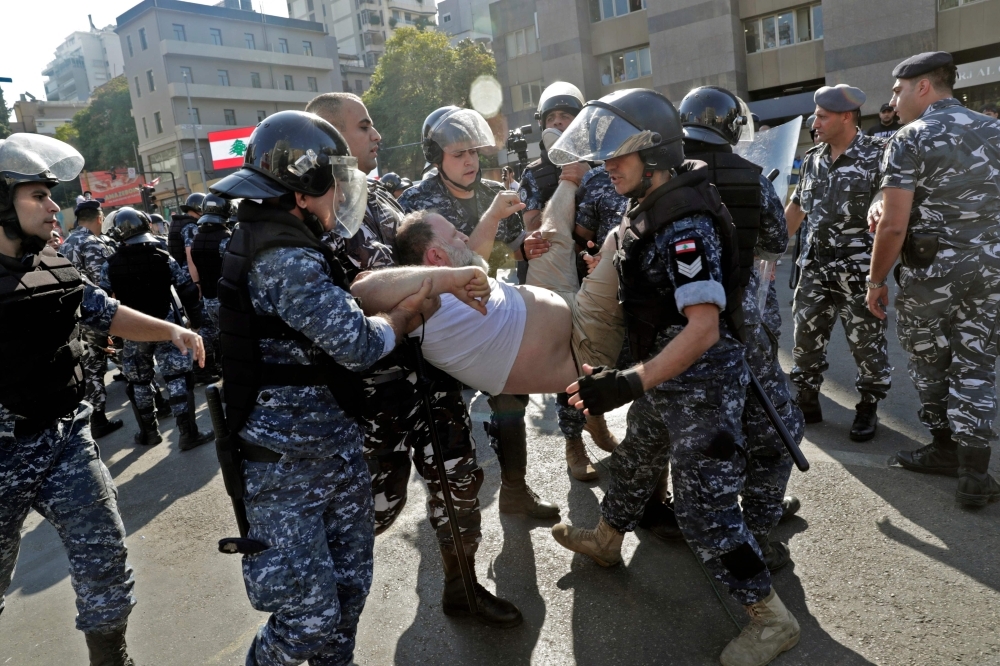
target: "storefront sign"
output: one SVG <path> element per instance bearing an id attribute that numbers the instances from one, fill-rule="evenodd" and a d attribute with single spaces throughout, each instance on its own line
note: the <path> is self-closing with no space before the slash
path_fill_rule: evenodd
<path id="1" fill-rule="evenodd" d="M 1000 82 L 1000 57 L 960 65 L 956 66 L 958 71 L 955 89 L 965 88 L 989 83 Z"/>

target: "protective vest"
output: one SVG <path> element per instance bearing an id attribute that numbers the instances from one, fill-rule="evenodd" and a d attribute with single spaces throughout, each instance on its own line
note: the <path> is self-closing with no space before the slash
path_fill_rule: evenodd
<path id="1" fill-rule="evenodd" d="M 25 273 L 13 273 L 0 265 L 0 404 L 15 414 L 36 422 L 37 430 L 74 411 L 84 396 L 83 372 L 80 364 L 83 348 L 79 338 L 80 309 L 83 299 L 85 287 L 81 276 L 68 260 L 47 247 L 36 256 Z"/>
<path id="2" fill-rule="evenodd" d="M 561 169 L 549 160 L 546 150 L 542 149 L 540 158 L 528 164 L 526 170 L 531 172 L 538 187 L 540 201 L 543 205 L 548 202 L 554 194 L 558 186 Z"/>
<path id="3" fill-rule="evenodd" d="M 690 159 L 704 161 L 708 165 L 710 182 L 716 186 L 723 203 L 731 214 L 738 235 L 740 285 L 745 288 L 749 283 L 753 268 L 754 256 L 761 224 L 762 210 L 761 206 L 762 196 L 760 180 L 761 168 L 737 154 L 720 152 L 688 156 Z"/>
<path id="4" fill-rule="evenodd" d="M 657 334 L 673 325 L 686 326 L 687 318 L 676 308 L 673 284 L 668 276 L 654 277 L 642 269 L 643 255 L 660 230 L 668 225 L 696 214 L 703 214 L 711 218 L 722 247 L 723 284 L 727 303 L 724 319 L 734 335 L 743 340 L 742 289 L 739 284 L 738 240 L 735 227 L 715 187 L 709 181 L 705 163 L 688 161 L 678 169 L 679 173 L 666 184 L 649 193 L 641 204 L 630 210 L 623 220 L 620 229 L 621 244 L 615 258 L 620 280 L 620 296 L 623 306 L 631 353 L 637 361 L 645 360 L 654 352 Z"/>
<path id="5" fill-rule="evenodd" d="M 187 258 L 182 231 L 188 224 L 197 224 L 197 220 L 190 215 L 173 215 L 168 228 L 167 242 L 169 254 L 183 266 L 187 266 Z"/>
<path id="6" fill-rule="evenodd" d="M 221 276 L 222 264 L 222 258 L 219 252 L 219 247 L 222 240 L 231 237 L 232 233 L 223 224 L 202 224 L 199 228 L 192 245 L 192 260 L 197 270 L 203 298 L 217 299 L 218 281 Z"/>
<path id="7" fill-rule="evenodd" d="M 152 243 L 139 243 L 137 244 L 122 244 L 114 255 L 108 261 L 108 275 L 115 297 L 128 307 L 158 319 L 166 319 L 174 300 L 170 290 L 173 281 L 170 266 L 170 255 Z"/>
<path id="8" fill-rule="evenodd" d="M 261 386 L 327 386 L 344 412 L 353 418 L 364 410 L 364 388 L 359 375 L 343 367 L 305 336 L 278 317 L 256 313 L 250 298 L 247 281 L 254 257 L 266 249 L 278 247 L 305 247 L 322 252 L 335 285 L 349 292 L 349 287 L 342 268 L 333 253 L 305 223 L 289 213 L 280 209 L 244 202 L 240 207 L 240 224 L 233 235 L 222 262 L 222 276 L 218 283 L 219 311 L 227 419 L 230 431 L 236 433 L 244 426 L 255 404 Z M 265 339 L 294 340 L 308 347 L 311 364 L 290 363 L 286 364 L 263 362 L 260 351 L 260 342 Z"/>

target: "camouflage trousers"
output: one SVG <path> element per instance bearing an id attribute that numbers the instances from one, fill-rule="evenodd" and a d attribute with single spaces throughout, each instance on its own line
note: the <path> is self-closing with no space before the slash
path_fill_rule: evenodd
<path id="1" fill-rule="evenodd" d="M 106 395 L 105 378 L 108 368 L 108 356 L 101 347 L 85 342 L 84 347 L 85 353 L 81 363 L 83 371 L 86 387 L 84 399 L 92 405 L 95 411 L 104 413 L 106 406 Z"/>
<path id="2" fill-rule="evenodd" d="M 995 365 L 997 357 L 997 317 L 1000 306 L 1000 244 L 957 254 L 952 250 L 942 250 L 937 260 L 927 269 L 900 269 L 900 290 L 896 299 L 898 337 L 902 347 L 909 355 L 908 371 L 921 401 L 920 420 L 930 430 L 951 430 L 956 441 L 965 446 L 986 447 L 995 437 L 993 423 L 997 410 Z"/>
<path id="3" fill-rule="evenodd" d="M 434 461 L 424 404 L 415 386 L 415 375 L 410 377 L 366 386 L 366 398 L 370 404 L 377 404 L 379 411 L 374 417 L 358 419 L 364 433 L 364 455 L 370 473 L 375 515 L 375 533 L 380 534 L 391 526 L 405 506 L 411 461 L 427 484 L 429 520 L 441 544 L 452 544 L 453 540 L 441 485 Z M 484 478 L 483 469 L 478 465 L 468 412 L 460 389 L 432 393 L 431 405 L 448 472 L 448 488 L 453 497 L 463 541 L 468 546 L 479 543 L 481 538 L 481 518 L 478 494 Z"/>
<path id="4" fill-rule="evenodd" d="M 567 394 L 563 393 L 557 395 L 556 403 L 558 427 L 565 438 L 569 439 L 582 437 L 583 430 L 586 423 L 586 416 L 582 411 L 568 405 L 568 398 Z"/>
<path id="5" fill-rule="evenodd" d="M 527 449 L 525 424 L 526 410 L 529 400 L 529 395 L 520 395 L 500 394 L 487 398 L 491 411 L 490 422 L 483 425 L 490 439 L 491 448 L 495 451 L 502 472 L 522 476 L 527 466 Z"/>
<path id="6" fill-rule="evenodd" d="M 741 422 L 747 378 L 740 365 L 713 381 L 671 384 L 671 390 L 652 389 L 632 403 L 628 411 L 626 437 L 610 456 L 612 480 L 601 506 L 604 519 L 619 532 L 633 531 L 662 471 L 669 461 L 677 521 L 686 540 L 716 579 L 725 584 L 739 604 L 750 605 L 766 597 L 770 591 L 770 575 L 763 561 L 760 549 L 745 522 L 739 503 L 746 467 L 746 454 Z"/>
<path id="7" fill-rule="evenodd" d="M 166 383 L 171 411 L 175 417 L 188 412 L 187 391 L 193 387 L 189 374 L 192 369 L 191 355 L 184 355 L 170 342 L 135 342 L 126 340 L 122 354 L 123 360 L 123 374 L 133 387 L 136 406 L 140 411 L 154 408 L 154 400 L 152 383 L 154 378 L 154 359 Z"/>
<path id="8" fill-rule="evenodd" d="M 866 299 L 867 289 L 864 281 L 824 281 L 807 269 L 803 272 L 795 292 L 793 305 L 794 329 L 793 368 L 790 377 L 799 390 L 820 390 L 823 379 L 822 375 L 829 367 L 826 356 L 828 343 L 838 316 L 844 328 L 848 345 L 858 368 L 856 387 L 864 400 L 877 401 L 884 399 L 891 385 L 891 367 L 888 360 L 886 336 L 886 321 L 878 319 L 868 309 Z"/>
<path id="9" fill-rule="evenodd" d="M 3 595 L 10 585 L 18 553 L 22 526 L 30 509 L 34 509 L 54 526 L 67 552 L 71 582 L 77 597 L 76 628 L 87 633 L 112 631 L 124 626 L 135 602 L 133 572 L 126 560 L 125 531 L 117 505 L 117 490 L 92 438 L 89 425 L 91 408 L 83 404 L 73 416 L 62 418 L 41 432 L 20 436 L 16 435 L 13 421 L 0 422 L 0 612 L 3 608 Z"/>
<path id="10" fill-rule="evenodd" d="M 206 367 L 208 367 L 210 361 L 216 364 L 221 363 L 221 343 L 219 327 L 219 300 L 206 298 L 203 300 L 205 315 L 201 328 L 198 329 L 198 334 L 202 336 L 204 345 L 206 350 Z"/>
<path id="11" fill-rule="evenodd" d="M 270 546 L 259 554 L 243 556 L 242 570 L 249 599 L 254 609 L 272 614 L 255 636 L 245 662 L 247 666 L 287 666 L 307 661 L 314 666 L 340 666 L 352 662 L 357 624 L 371 585 L 373 562 L 373 507 L 366 464 L 359 448 L 330 458 L 298 459 L 285 456 L 276 463 L 244 462 L 245 506 L 250 527 L 248 536 Z"/>

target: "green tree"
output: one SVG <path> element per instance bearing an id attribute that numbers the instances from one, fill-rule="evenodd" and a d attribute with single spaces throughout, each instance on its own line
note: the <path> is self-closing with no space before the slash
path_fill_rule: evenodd
<path id="1" fill-rule="evenodd" d="M 393 147 L 420 142 L 422 122 L 431 111 L 446 105 L 468 107 L 471 83 L 478 77 L 484 75 L 496 76 L 495 56 L 482 45 L 465 39 L 453 48 L 446 34 L 409 27 L 398 28 L 392 38 L 387 41 L 385 54 L 381 57 L 373 75 L 371 87 L 364 94 L 363 99 L 382 138 L 383 151 L 379 156 L 381 172 L 394 171 L 412 178 L 419 178 L 424 161 L 419 145 L 403 148 Z"/>
<path id="2" fill-rule="evenodd" d="M 3 139 L 7 137 L 11 134 L 9 123 L 10 123 L 10 112 L 8 108 L 4 97 L 2 88 L 0 88 L 0 139 Z"/>
<path id="3" fill-rule="evenodd" d="M 128 84 L 123 74 L 94 90 L 90 105 L 76 114 L 71 123 L 76 135 L 75 140 L 68 129 L 66 135 L 85 158 L 87 171 L 110 169 L 135 164 L 133 144 L 138 144 L 135 122 L 131 115 L 131 102 Z"/>

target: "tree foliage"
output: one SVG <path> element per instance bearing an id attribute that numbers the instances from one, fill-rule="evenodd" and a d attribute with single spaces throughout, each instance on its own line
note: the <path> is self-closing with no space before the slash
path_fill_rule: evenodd
<path id="1" fill-rule="evenodd" d="M 9 136 L 11 132 L 9 124 L 10 122 L 10 112 L 4 97 L 2 88 L 0 88 L 0 139 L 3 139 Z"/>
<path id="2" fill-rule="evenodd" d="M 126 77 L 121 75 L 93 91 L 91 104 L 76 114 L 71 122 L 72 130 L 67 130 L 63 133 L 85 158 L 87 171 L 110 169 L 135 164 L 133 145 L 139 143 L 134 120 L 131 115 L 132 106 Z"/>
<path id="3" fill-rule="evenodd" d="M 464 40 L 452 48 L 448 36 L 442 33 L 406 27 L 397 30 L 392 38 L 387 41 L 385 54 L 381 57 L 373 75 L 371 87 L 362 97 L 382 138 L 382 151 L 379 156 L 381 172 L 393 171 L 412 178 L 419 178 L 424 161 L 419 145 L 406 148 L 392 148 L 420 141 L 422 124 L 428 114 L 441 106 L 452 105 L 468 108 L 471 83 L 481 75 L 497 76 L 495 57 L 483 45 Z"/>

